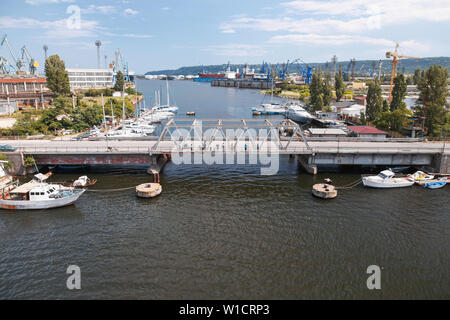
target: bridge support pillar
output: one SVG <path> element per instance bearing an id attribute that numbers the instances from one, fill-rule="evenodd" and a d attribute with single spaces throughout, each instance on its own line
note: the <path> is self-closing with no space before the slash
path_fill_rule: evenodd
<path id="1" fill-rule="evenodd" d="M 445 154 L 441 153 L 443 154 L 438 154 L 434 156 L 432 164 L 433 170 L 434 168 L 435 173 L 450 174 L 450 154 Z"/>
<path id="2" fill-rule="evenodd" d="M 311 156 L 307 156 L 299 155 L 299 162 L 302 167 L 307 173 L 315 175 L 318 173 L 317 165 L 313 164 L 311 164 Z"/>
<path id="3" fill-rule="evenodd" d="M 148 170 L 147 169 L 148 174 L 152 174 L 153 175 L 158 174 L 162 172 L 165 166 L 170 159 L 170 156 L 165 154 L 160 154 L 156 155 L 152 155 L 152 164 Z"/>
<path id="4" fill-rule="evenodd" d="M 24 158 L 23 153 L 19 152 L 5 152 L 9 162 L 10 162 L 10 166 L 7 170 L 9 174 L 16 176 L 26 175 L 27 171 L 24 162 Z"/>

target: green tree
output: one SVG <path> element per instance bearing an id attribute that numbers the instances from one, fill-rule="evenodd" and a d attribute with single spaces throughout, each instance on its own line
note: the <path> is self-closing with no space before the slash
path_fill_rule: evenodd
<path id="1" fill-rule="evenodd" d="M 332 96 L 332 91 L 330 83 L 331 82 L 330 75 L 331 74 L 327 73 L 325 78 L 323 82 L 322 83 L 322 91 L 323 105 L 325 106 L 329 106 Z"/>
<path id="2" fill-rule="evenodd" d="M 391 109 L 389 109 L 389 104 L 387 100 L 383 100 L 382 112 L 387 112 Z"/>
<path id="3" fill-rule="evenodd" d="M 124 82 L 124 76 L 122 72 L 120 71 L 118 71 L 116 75 L 116 83 L 115 81 L 114 89 L 117 91 L 121 91 L 123 90 Z"/>
<path id="4" fill-rule="evenodd" d="M 319 71 L 313 74 L 312 77 L 310 87 L 310 99 L 311 107 L 312 111 L 318 111 L 322 110 L 323 106 L 322 85 L 322 76 L 320 70 Z"/>
<path id="5" fill-rule="evenodd" d="M 424 126 L 427 133 L 432 136 L 439 136 L 443 130 L 443 129 L 447 127 L 449 119 L 448 112 L 449 105 L 446 101 L 448 70 L 438 65 L 434 65 L 422 73 L 418 81 L 417 87 L 420 93 L 414 109 L 416 116 L 424 118 Z"/>
<path id="6" fill-rule="evenodd" d="M 402 110 L 406 109 L 406 104 L 404 101 L 407 91 L 407 85 L 403 74 L 400 74 L 395 77 L 394 82 L 394 87 L 392 91 L 392 100 L 390 106 L 390 110 L 393 111 L 400 109 Z"/>
<path id="7" fill-rule="evenodd" d="M 383 103 L 382 92 L 380 84 L 377 82 L 369 82 L 368 85 L 368 91 L 366 101 L 367 101 L 366 108 L 366 115 L 370 120 L 371 121 L 375 120 L 382 111 L 383 107 Z"/>
<path id="8" fill-rule="evenodd" d="M 70 94 L 70 90 L 69 79 L 68 74 L 66 70 L 64 61 L 60 59 L 59 55 L 52 55 L 46 60 L 45 65 L 45 72 L 47 80 L 47 85 L 50 90 L 57 96 L 66 96 Z"/>
<path id="9" fill-rule="evenodd" d="M 413 84 L 416 85 L 417 85 L 422 73 L 420 69 L 416 69 L 413 76 Z"/>
<path id="10" fill-rule="evenodd" d="M 343 96 L 345 92 L 345 88 L 346 88 L 343 78 L 342 70 L 341 67 L 339 71 L 335 76 L 335 84 L 336 100 L 339 101 L 340 101 Z"/>

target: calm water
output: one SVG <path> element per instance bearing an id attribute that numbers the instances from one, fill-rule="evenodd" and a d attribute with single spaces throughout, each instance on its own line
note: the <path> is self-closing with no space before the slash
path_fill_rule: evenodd
<path id="1" fill-rule="evenodd" d="M 134 190 L 114 192 L 87 192 L 73 207 L 37 212 L 0 213 L 0 298 L 52 299 L 105 298 L 143 299 L 212 298 L 300 299 L 317 298 L 450 298 L 450 246 L 449 187 L 432 191 L 417 187 L 394 190 L 374 190 L 361 187 L 341 191 L 337 200 L 323 201 L 313 198 L 310 193 L 311 185 L 329 176 L 340 186 L 358 179 L 358 174 L 344 173 L 309 175 L 300 172 L 294 159 L 282 156 L 279 175 L 261 177 L 257 166 L 177 166 L 169 163 L 161 177 L 164 193 L 152 201 L 135 198 Z M 260 103 L 262 98 L 256 91 L 219 88 L 210 88 L 208 84 L 196 84 L 189 82 L 170 82 L 180 112 L 195 111 L 198 117 L 249 117 L 249 106 Z M 131 187 L 150 180 L 143 167 L 90 170 L 85 173 L 100 180 L 95 190 Z M 82 290 L 73 292 L 66 289 L 66 267 L 72 263 L 81 267 Z M 375 292 L 366 288 L 367 267 L 374 264 L 382 267 L 382 289 Z M 142 81 L 137 84 L 150 100 L 154 89 L 165 84 L 160 81 Z M 81 172 L 55 174 L 53 181 L 62 181 L 80 176 Z"/>

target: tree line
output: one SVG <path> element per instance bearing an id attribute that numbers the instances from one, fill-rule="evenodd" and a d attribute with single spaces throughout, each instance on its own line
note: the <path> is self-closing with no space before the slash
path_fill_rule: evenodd
<path id="1" fill-rule="evenodd" d="M 401 73 L 394 78 L 394 84 L 391 102 L 383 99 L 380 81 L 374 80 L 367 82 L 368 88 L 366 99 L 366 112 L 360 116 L 363 124 L 368 122 L 384 130 L 399 131 L 408 124 L 419 126 L 423 128 L 425 134 L 434 137 L 443 135 L 447 136 L 450 131 L 450 120 L 449 105 L 447 101 L 448 70 L 437 64 L 424 71 L 416 70 L 413 76 L 406 77 Z M 328 110 L 332 97 L 331 77 L 329 72 L 324 75 L 320 69 L 313 74 L 311 83 L 309 87 L 310 93 L 310 111 L 316 111 Z M 407 92 L 408 83 L 415 83 L 419 92 L 419 97 L 414 107 L 410 111 L 404 102 Z M 346 88 L 343 78 L 342 68 L 335 74 L 334 85 L 336 101 L 340 101 L 344 94 Z"/>
<path id="2" fill-rule="evenodd" d="M 48 88 L 53 92 L 55 96 L 51 107 L 38 112 L 25 113 L 20 116 L 12 128 L 2 130 L 1 135 L 24 135 L 47 134 L 56 134 L 60 129 L 72 130 L 75 132 L 82 132 L 102 123 L 103 119 L 103 112 L 101 104 L 96 100 L 91 104 L 82 100 L 82 95 L 76 94 L 75 105 L 70 88 L 68 74 L 66 70 L 64 61 L 62 61 L 58 55 L 52 55 L 46 60 L 45 67 Z M 97 97 L 103 94 L 105 98 L 105 114 L 118 116 L 122 115 L 122 102 L 121 98 L 116 99 L 111 97 L 114 91 L 121 91 L 124 86 L 124 81 L 123 74 L 119 71 L 116 76 L 117 80 L 113 89 L 89 89 L 84 92 L 84 96 L 93 97 Z M 125 108 L 126 116 L 131 116 L 134 112 L 134 108 L 133 104 L 129 99 L 125 99 Z M 126 92 L 130 95 L 139 94 L 132 88 L 126 88 Z"/>

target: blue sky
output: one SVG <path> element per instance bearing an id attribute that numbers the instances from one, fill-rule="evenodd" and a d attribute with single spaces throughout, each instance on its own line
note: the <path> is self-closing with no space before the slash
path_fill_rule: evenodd
<path id="1" fill-rule="evenodd" d="M 68 67 L 97 67 L 95 40 L 102 40 L 102 64 L 106 54 L 111 61 L 116 49 L 120 48 L 131 69 L 139 73 L 155 70 L 185 66 L 231 63 L 259 63 L 263 61 L 278 62 L 300 58 L 306 62 L 328 62 L 335 53 L 340 61 L 351 59 L 381 59 L 387 49 L 393 49 L 395 42 L 400 42 L 400 52 L 407 55 L 420 57 L 449 56 L 450 0 L 374 0 L 370 1 L 354 0 L 321 1 L 311 0 L 286 0 L 282 1 L 256 0 L 150 0 L 144 1 L 132 0 L 88 1 L 82 0 L 0 0 L 0 34 L 8 34 L 9 41 L 17 53 L 24 44 L 42 65 L 44 54 L 42 46 L 47 43 L 50 54 L 57 53 L 64 59 Z M 0 56 L 10 57 L 5 47 L 0 47 Z"/>

